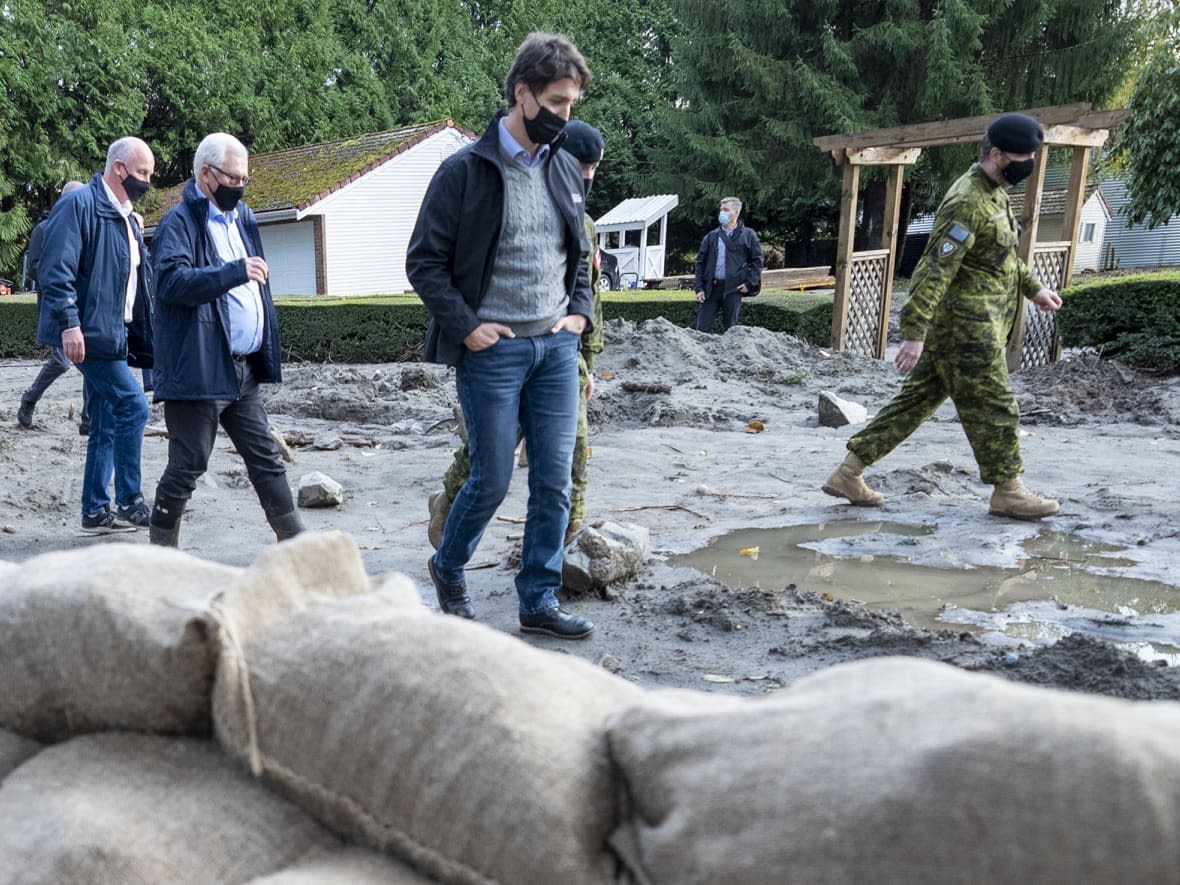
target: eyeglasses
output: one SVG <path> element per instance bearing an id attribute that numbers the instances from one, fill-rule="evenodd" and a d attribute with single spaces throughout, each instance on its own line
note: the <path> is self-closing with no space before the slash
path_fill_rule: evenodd
<path id="1" fill-rule="evenodd" d="M 225 179 L 225 185 L 233 187 L 245 187 L 249 185 L 252 179 L 249 175 L 245 176 L 235 176 L 212 164 L 209 164 L 209 168 L 213 170 Z"/>

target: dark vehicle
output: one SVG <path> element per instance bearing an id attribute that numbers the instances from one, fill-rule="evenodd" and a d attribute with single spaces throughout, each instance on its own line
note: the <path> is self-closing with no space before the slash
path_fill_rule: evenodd
<path id="1" fill-rule="evenodd" d="M 598 287 L 600 291 L 616 290 L 620 288 L 620 277 L 617 256 L 600 249 L 599 253 L 601 257 L 600 276 Z"/>

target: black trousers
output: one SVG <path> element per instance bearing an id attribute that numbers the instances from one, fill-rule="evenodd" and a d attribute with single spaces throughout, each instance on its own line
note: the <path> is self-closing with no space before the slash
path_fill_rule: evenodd
<path id="1" fill-rule="evenodd" d="M 696 328 L 700 331 L 712 333 L 717 313 L 721 313 L 723 332 L 737 324 L 742 299 L 740 293 L 725 294 L 725 282 L 721 280 L 714 280 L 709 285 L 706 291 L 706 299 L 699 306 Z"/>
<path id="2" fill-rule="evenodd" d="M 157 500 L 187 501 L 191 496 L 201 475 L 205 474 L 215 442 L 218 425 L 223 427 L 246 464 L 247 472 L 266 515 L 272 517 L 290 513 L 295 509 L 276 441 L 270 433 L 268 418 L 257 382 L 247 360 L 235 360 L 241 393 L 235 401 L 189 400 L 169 400 L 164 403 L 165 420 L 170 435 L 168 463 L 157 487 Z"/>

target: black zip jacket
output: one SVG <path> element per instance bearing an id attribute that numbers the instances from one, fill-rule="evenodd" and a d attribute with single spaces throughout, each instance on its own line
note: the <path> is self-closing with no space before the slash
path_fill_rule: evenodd
<path id="1" fill-rule="evenodd" d="M 760 244 L 756 233 L 739 220 L 728 237 L 726 259 L 725 294 L 741 294 L 745 297 L 752 297 L 760 291 L 763 260 Z M 718 239 L 721 235 L 721 227 L 715 227 L 704 236 L 695 265 L 695 291 L 708 293 L 711 284 Z M 737 293 L 738 286 L 744 283 L 747 287 L 747 293 Z"/>
<path id="2" fill-rule="evenodd" d="M 504 204 L 504 175 L 499 145 L 498 122 L 507 111 L 500 110 L 480 140 L 459 150 L 443 162 L 429 185 L 408 246 L 406 264 L 408 278 L 429 312 L 423 359 L 456 367 L 467 353 L 463 340 L 481 323 L 476 313 L 488 288 L 503 222 Z M 560 141 L 553 145 L 545 162 L 546 180 L 564 221 L 567 256 L 565 282 L 569 301 L 568 313 L 586 316 L 588 331 L 591 327 L 593 313 L 583 221 L 584 205 L 580 163 L 568 152 L 559 150 Z"/>

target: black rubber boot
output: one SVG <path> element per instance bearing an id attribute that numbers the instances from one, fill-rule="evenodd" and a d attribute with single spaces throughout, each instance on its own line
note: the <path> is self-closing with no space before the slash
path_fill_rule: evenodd
<path id="1" fill-rule="evenodd" d="M 267 516 L 268 522 L 275 533 L 277 541 L 281 542 L 294 537 L 305 530 L 297 511 L 292 511 L 287 513 L 274 516 Z"/>
<path id="2" fill-rule="evenodd" d="M 157 494 L 149 521 L 149 543 L 160 546 L 178 547 L 181 521 L 186 504 L 186 500 L 161 497 Z"/>

